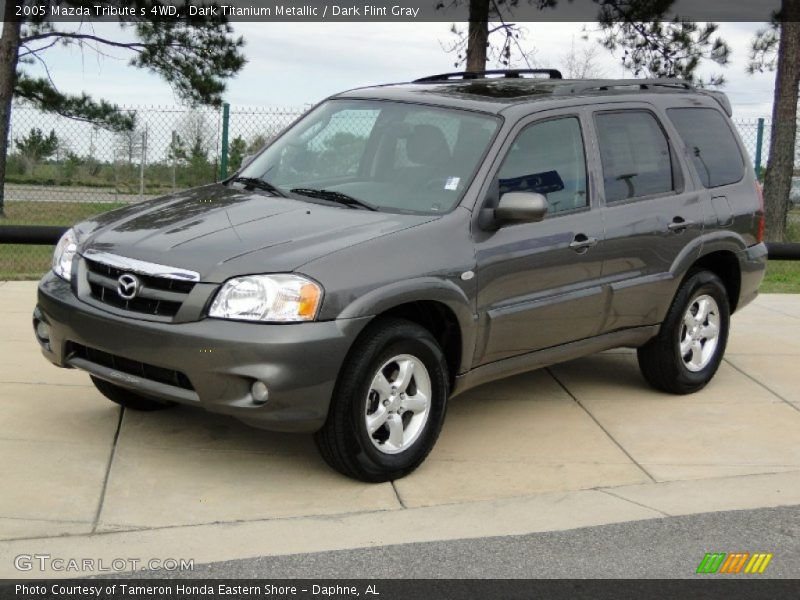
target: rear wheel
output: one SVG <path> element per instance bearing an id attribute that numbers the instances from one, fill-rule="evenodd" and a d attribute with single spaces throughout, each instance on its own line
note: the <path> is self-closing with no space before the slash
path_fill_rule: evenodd
<path id="1" fill-rule="evenodd" d="M 657 336 L 638 350 L 639 366 L 646 380 L 655 388 L 675 394 L 688 394 L 702 389 L 714 376 L 722 360 L 728 339 L 730 316 L 729 300 L 725 286 L 716 275 L 708 271 L 700 271 L 690 276 L 680 287 Z"/>
<path id="2" fill-rule="evenodd" d="M 421 464 L 436 442 L 444 419 L 448 392 L 448 378 L 445 357 L 437 342 L 427 330 L 415 323 L 399 319 L 384 319 L 374 323 L 363 333 L 348 356 L 336 387 L 327 421 L 321 430 L 315 434 L 315 442 L 322 456 L 331 467 L 350 477 L 369 482 L 382 482 L 403 477 Z"/>
<path id="3" fill-rule="evenodd" d="M 111 401 L 124 407 L 139 411 L 150 411 L 159 410 L 175 406 L 175 403 L 167 401 L 159 401 L 143 396 L 125 388 L 116 385 L 95 376 L 91 376 L 91 380 L 98 391 Z"/>

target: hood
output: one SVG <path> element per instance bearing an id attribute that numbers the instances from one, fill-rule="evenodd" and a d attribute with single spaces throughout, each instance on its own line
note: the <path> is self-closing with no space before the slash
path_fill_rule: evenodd
<path id="1" fill-rule="evenodd" d="M 432 220 L 439 217 L 387 213 L 324 205 L 279 197 L 214 184 L 163 198 L 129 206 L 98 216 L 75 227 L 82 237 L 81 250 L 90 248 L 140 260 L 197 271 L 204 281 L 219 282 L 232 276 L 250 273 L 288 272 L 323 255 Z"/>

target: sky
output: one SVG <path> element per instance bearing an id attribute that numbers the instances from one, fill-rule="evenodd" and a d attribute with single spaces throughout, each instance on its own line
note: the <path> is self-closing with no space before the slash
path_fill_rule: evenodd
<path id="1" fill-rule="evenodd" d="M 449 23 L 234 23 L 235 32 L 244 36 L 247 65 L 229 84 L 224 99 L 235 106 L 293 106 L 314 103 L 331 94 L 354 87 L 407 80 L 430 74 L 454 70 L 454 56 L 443 49 L 453 40 Z M 117 50 L 108 50 L 105 57 L 89 51 L 56 47 L 48 51 L 47 61 L 51 77 L 62 91 L 75 92 L 86 91 L 92 96 L 125 105 L 174 105 L 179 102 L 168 85 L 156 75 L 127 66 L 126 54 Z M 700 74 L 723 73 L 728 83 L 723 89 L 730 96 L 736 117 L 750 118 L 770 115 L 774 80 L 773 73 L 747 75 L 746 69 L 749 44 L 753 34 L 763 25 L 754 23 L 721 23 L 719 33 L 733 48 L 729 67 L 703 66 Z M 520 23 L 526 32 L 524 47 L 532 50 L 537 67 L 560 67 L 573 39 L 579 49 L 586 45 L 594 45 L 598 34 L 590 34 L 590 42 L 581 41 L 582 23 Z M 621 69 L 619 58 L 599 46 L 595 57 L 604 77 L 631 77 Z M 96 24 L 96 33 L 119 35 L 117 25 Z M 31 65 L 29 71 L 43 73 L 41 65 Z"/>

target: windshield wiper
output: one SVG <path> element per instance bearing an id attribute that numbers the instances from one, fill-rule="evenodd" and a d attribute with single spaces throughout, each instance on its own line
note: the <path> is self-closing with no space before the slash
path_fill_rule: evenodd
<path id="1" fill-rule="evenodd" d="M 260 189 L 281 197 L 286 197 L 285 193 L 275 186 L 267 181 L 256 177 L 235 177 L 229 182 L 241 183 L 247 187 Z"/>
<path id="2" fill-rule="evenodd" d="M 307 188 L 292 188 L 290 192 L 305 196 L 329 201 L 345 205 L 352 208 L 359 208 L 377 212 L 378 208 L 373 205 L 344 193 L 330 190 Z"/>

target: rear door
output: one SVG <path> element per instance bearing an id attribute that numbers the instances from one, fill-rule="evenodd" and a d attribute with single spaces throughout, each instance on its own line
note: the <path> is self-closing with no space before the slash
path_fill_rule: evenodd
<path id="1" fill-rule="evenodd" d="M 666 110 L 667 117 L 684 143 L 688 158 L 699 184 L 710 192 L 710 218 L 707 222 L 721 229 L 735 227 L 734 221 L 738 216 L 743 232 L 752 228 L 750 217 L 757 208 L 758 203 L 752 184 L 740 185 L 745 176 L 745 160 L 729 120 L 718 108 L 692 105 L 671 107 Z"/>
<path id="2" fill-rule="evenodd" d="M 626 103 L 596 107 L 592 119 L 596 147 L 599 154 L 602 174 L 603 218 L 606 234 L 604 247 L 603 278 L 611 285 L 612 295 L 603 332 L 644 325 L 657 324 L 663 317 L 664 306 L 670 302 L 674 287 L 671 268 L 681 254 L 699 255 L 699 239 L 704 229 L 703 199 L 708 197 L 706 190 L 699 190 L 688 180 L 676 149 L 683 146 L 672 139 L 660 113 L 651 105 L 644 103 Z"/>
<path id="3" fill-rule="evenodd" d="M 588 337 L 594 334 L 602 323 L 604 290 L 599 283 L 602 263 L 599 252 L 603 242 L 602 219 L 589 194 L 585 145 L 585 116 L 575 109 L 571 111 L 553 111 L 524 120 L 515 128 L 501 153 L 502 163 L 490 179 L 497 195 L 509 191 L 528 191 L 542 193 L 547 197 L 549 208 L 543 222 L 509 224 L 496 231 L 475 230 L 478 290 L 477 306 L 481 321 L 475 364 L 482 364 Z"/>

